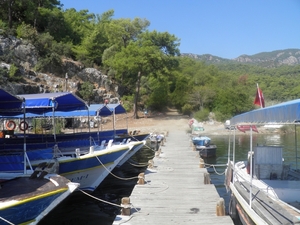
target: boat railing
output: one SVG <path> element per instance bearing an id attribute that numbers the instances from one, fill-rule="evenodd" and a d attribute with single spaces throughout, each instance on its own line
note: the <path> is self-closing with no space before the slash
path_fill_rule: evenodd
<path id="1" fill-rule="evenodd" d="M 264 186 L 260 186 L 256 185 L 255 184 L 252 180 L 252 182 L 244 178 L 245 177 L 241 174 L 237 173 L 235 175 L 236 181 L 234 182 L 239 182 L 239 184 L 243 186 L 246 189 L 250 188 L 253 190 L 258 190 L 254 193 L 252 193 L 252 200 L 257 196 L 260 191 L 262 191 L 273 198 L 279 199 L 278 198 L 276 194 L 276 193 L 272 187 L 266 184 Z"/>

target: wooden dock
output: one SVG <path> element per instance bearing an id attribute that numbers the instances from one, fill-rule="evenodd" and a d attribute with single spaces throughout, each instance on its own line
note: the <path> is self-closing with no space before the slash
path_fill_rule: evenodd
<path id="1" fill-rule="evenodd" d="M 218 216 L 220 208 L 218 203 L 223 202 L 213 184 L 205 184 L 204 180 L 208 177 L 206 168 L 200 168 L 200 162 L 199 153 L 192 150 L 189 135 L 184 131 L 177 130 L 169 133 L 159 155 L 157 154 L 153 160 L 154 164 L 153 168 L 148 168 L 145 172 L 145 184 L 136 184 L 131 195 L 127 200 L 130 200 L 131 207 L 127 209 L 127 213 L 130 209 L 130 216 L 120 215 L 116 216 L 113 225 L 126 225 L 181 224 L 195 225 L 202 224 L 214 224 L 230 225 L 234 224 L 232 220 L 229 216 Z M 129 205 L 124 204 L 125 208 Z"/>

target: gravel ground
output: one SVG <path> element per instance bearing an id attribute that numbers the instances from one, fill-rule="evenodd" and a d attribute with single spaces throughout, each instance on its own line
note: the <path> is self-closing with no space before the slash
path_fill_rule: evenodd
<path id="1" fill-rule="evenodd" d="M 133 114 L 129 112 L 126 116 L 121 114 L 116 116 L 116 120 L 115 125 L 116 129 L 120 129 L 128 126 L 128 131 L 138 130 L 142 133 L 161 133 L 170 132 L 177 129 L 184 130 L 189 134 L 190 130 L 188 123 L 191 118 L 187 116 L 180 114 L 176 111 L 169 110 L 168 112 L 164 113 L 158 113 L 154 115 L 151 115 L 146 118 L 141 114 L 139 115 L 139 119 L 133 119 Z M 204 123 L 203 125 L 205 130 L 204 130 L 203 134 L 210 135 L 223 135 L 231 133 L 224 128 L 223 123 L 217 122 L 213 123 Z M 106 121 L 108 122 L 103 125 L 103 129 L 108 129 L 112 127 L 112 121 L 108 120 Z"/>
<path id="2" fill-rule="evenodd" d="M 163 133 L 170 132 L 177 129 L 184 130 L 188 133 L 191 131 L 189 127 L 188 123 L 191 118 L 185 115 L 181 115 L 175 110 L 170 109 L 167 113 L 158 113 L 150 115 L 146 118 L 141 112 L 139 115 L 139 119 L 133 119 L 133 115 L 132 113 L 116 115 L 115 129 L 120 129 L 128 127 L 129 132 L 130 131 L 138 130 L 142 133 Z M 224 124 L 220 122 L 209 122 L 203 123 L 204 130 L 203 135 L 228 135 L 233 133 L 226 129 L 225 130 Z M 259 133 L 280 133 L 280 130 L 276 129 L 266 129 L 262 126 L 258 127 Z M 107 119 L 107 122 L 103 125 L 103 129 L 112 129 L 112 119 Z M 237 131 L 236 135 L 249 135 L 249 132 L 244 133 L 239 131 Z"/>

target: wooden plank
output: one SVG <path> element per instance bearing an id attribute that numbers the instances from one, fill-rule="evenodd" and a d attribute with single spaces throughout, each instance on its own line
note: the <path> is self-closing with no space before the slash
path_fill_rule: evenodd
<path id="1" fill-rule="evenodd" d="M 161 153 L 153 159 L 154 163 L 154 167 L 145 171 L 145 184 L 135 186 L 130 197 L 131 207 L 131 216 L 117 216 L 113 224 L 115 225 L 122 224 L 128 225 L 153 224 L 187 224 L 191 225 L 198 224 L 214 224 L 232 225 L 233 223 L 229 216 L 217 216 L 216 208 L 220 197 L 214 185 L 210 184 L 204 184 L 204 175 L 208 171 L 204 168 L 200 168 L 200 160 L 198 151 L 193 151 L 190 145 L 190 137 L 183 131 L 175 131 L 169 133 L 167 141 L 161 148 Z"/>

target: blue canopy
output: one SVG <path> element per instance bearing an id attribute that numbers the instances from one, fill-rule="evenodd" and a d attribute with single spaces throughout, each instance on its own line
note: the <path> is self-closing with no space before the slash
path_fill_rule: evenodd
<path id="1" fill-rule="evenodd" d="M 112 115 L 112 114 L 111 110 L 104 105 L 102 104 L 92 104 L 85 110 L 75 110 L 67 112 L 63 111 L 55 111 L 55 116 L 58 117 L 72 117 L 89 116 L 101 116 L 103 117 Z M 45 113 L 44 116 L 53 116 L 51 112 L 47 112 L 49 113 Z"/>
<path id="2" fill-rule="evenodd" d="M 231 125 L 235 125 L 243 123 L 256 124 L 290 124 L 298 122 L 300 122 L 300 99 L 295 99 L 297 100 L 293 100 L 264 108 L 262 108 L 245 113 L 235 116 L 230 120 Z"/>
<path id="3" fill-rule="evenodd" d="M 10 115 L 14 114 L 14 115 L 22 113 L 23 111 L 22 107 L 23 99 L 19 97 L 13 95 L 2 89 L 0 89 L 0 115 L 4 116 L 6 115 Z"/>
<path id="4" fill-rule="evenodd" d="M 55 112 L 56 111 L 65 111 L 82 110 L 87 109 L 87 106 L 85 102 L 74 94 L 67 92 L 58 92 L 54 93 L 46 93 L 36 94 L 18 95 L 18 97 L 25 99 L 25 104 L 26 112 L 41 114 L 48 112 L 52 112 L 54 107 Z"/>
<path id="5" fill-rule="evenodd" d="M 124 107 L 120 104 L 107 104 L 107 107 L 113 112 L 111 113 L 117 114 L 121 114 L 126 113 L 126 111 Z"/>

